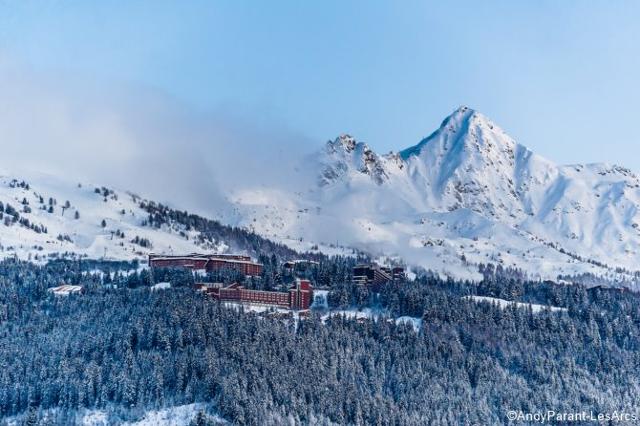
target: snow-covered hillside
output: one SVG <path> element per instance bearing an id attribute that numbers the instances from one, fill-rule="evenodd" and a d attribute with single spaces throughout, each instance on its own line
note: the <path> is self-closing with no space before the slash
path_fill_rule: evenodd
<path id="1" fill-rule="evenodd" d="M 402 256 L 407 262 L 463 277 L 477 277 L 476 263 L 492 263 L 518 267 L 545 278 L 555 278 L 559 275 L 585 272 L 613 276 L 617 266 L 634 272 L 640 252 L 640 179 L 626 168 L 604 164 L 559 166 L 517 143 L 484 115 L 462 106 L 443 121 L 439 129 L 416 145 L 398 152 L 381 155 L 347 134 L 327 143 L 326 148 L 304 166 L 313 168 L 319 179 L 316 186 L 294 193 L 274 188 L 245 189 L 232 195 L 238 208 L 240 223 L 264 235 L 283 241 L 352 245 L 376 254 Z"/>
<path id="2" fill-rule="evenodd" d="M 409 264 L 464 278 L 480 278 L 477 269 L 481 262 L 521 268 L 535 277 L 550 278 L 587 272 L 610 278 L 629 277 L 637 268 L 640 251 L 640 179 L 626 168 L 604 164 L 559 166 L 517 143 L 484 115 L 463 106 L 444 120 L 440 128 L 416 145 L 403 150 L 382 155 L 347 134 L 336 138 L 290 173 L 294 189 L 265 184 L 255 175 L 256 184 L 232 189 L 227 195 L 232 207 L 210 212 L 227 224 L 243 226 L 263 236 L 299 250 L 319 249 L 328 253 L 350 253 L 351 246 L 381 257 L 399 257 Z M 0 177 L 0 256 L 40 257 L 57 253 L 71 252 L 94 258 L 128 259 L 145 256 L 149 251 L 161 252 L 226 251 L 233 244 L 225 238 L 202 238 L 196 230 L 176 221 L 148 224 L 149 213 L 136 195 L 92 185 L 72 183 L 73 176 L 54 178 L 47 176 L 24 177 L 5 174 Z M 309 171 L 316 179 L 307 179 Z"/>
<path id="3" fill-rule="evenodd" d="M 141 198 L 130 193 L 116 191 L 100 186 L 80 184 L 50 176 L 15 177 L 4 174 L 0 176 L 0 258 L 17 255 L 21 258 L 39 260 L 55 254 L 72 253 L 89 257 L 129 260 L 144 257 L 150 251 L 166 253 L 187 253 L 200 250 L 223 251 L 228 247 L 222 242 L 198 242 L 197 233 L 177 224 L 158 227 L 148 225 L 148 213 L 140 207 Z"/>

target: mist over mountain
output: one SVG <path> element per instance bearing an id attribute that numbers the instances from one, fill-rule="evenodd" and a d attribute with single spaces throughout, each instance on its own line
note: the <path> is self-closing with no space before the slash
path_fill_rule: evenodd
<path id="1" fill-rule="evenodd" d="M 209 215 L 224 209 L 226 191 L 257 182 L 281 186 L 289 182 L 289 172 L 309 144 L 305 137 L 272 119 L 249 113 L 237 113 L 233 107 L 225 105 L 201 111 L 156 88 L 111 81 L 103 82 L 52 73 L 43 73 L 13 62 L 0 54 L 0 89 L 4 95 L 0 98 L 0 139 L 3 148 L 0 169 L 7 176 L 25 179 L 32 174 L 46 174 L 74 181 L 89 182 L 144 194 L 152 199 Z"/>
<path id="2" fill-rule="evenodd" d="M 306 190 L 293 194 L 274 188 L 261 188 L 237 192 L 232 199 L 238 210 L 238 222 L 264 235 L 299 246 L 301 242 L 352 245 L 379 255 L 396 255 L 411 263 L 459 276 L 472 277 L 478 263 L 494 263 L 521 268 L 536 276 L 554 278 L 561 274 L 591 272 L 602 274 L 614 273 L 617 266 L 633 271 L 640 244 L 637 212 L 640 200 L 640 179 L 629 170 L 617 165 L 597 164 L 561 166 L 536 154 L 516 141 L 484 115 L 467 107 L 460 107 L 444 120 L 437 130 L 414 146 L 386 154 L 380 154 L 350 135 L 342 135 L 331 141 L 306 164 L 317 176 L 316 182 Z"/>
<path id="3" fill-rule="evenodd" d="M 0 127 L 0 135 L 8 142 L 3 164 L 5 181 L 27 179 L 32 175 L 22 169 L 44 170 L 73 189 L 77 182 L 88 182 L 138 193 L 178 209 L 189 209 L 225 224 L 240 226 L 302 251 L 317 247 L 330 253 L 341 247 L 355 247 L 376 256 L 394 256 L 410 264 L 465 278 L 476 278 L 479 263 L 492 263 L 521 268 L 537 277 L 555 278 L 559 275 L 589 272 L 601 275 L 632 273 L 640 247 L 640 218 L 636 217 L 640 200 L 640 179 L 628 169 L 616 165 L 600 164 L 561 166 L 538 155 L 516 141 L 483 114 L 463 106 L 444 119 L 440 127 L 417 144 L 388 153 L 379 153 L 352 135 L 343 134 L 309 154 L 305 138 L 283 129 L 243 125 L 244 121 L 229 115 L 194 115 L 181 109 L 179 103 L 150 91 L 134 97 L 86 91 L 79 97 L 66 90 L 55 90 L 49 82 L 39 82 L 38 97 L 18 96 L 36 79 L 16 76 L 3 70 L 2 81 L 9 89 L 2 105 L 10 114 Z M 73 198 L 73 191 L 47 188 L 57 200 Z M 31 111 L 42 125 L 35 127 L 19 111 Z M 16 236 L 6 235 L 2 245 L 14 246 Z M 80 252 L 100 254 L 88 245 Z M 84 231 L 64 228 L 62 235 Z M 8 195 L 4 202 L 23 202 Z M 102 214 L 101 207 L 84 207 Z M 94 241 L 77 235 L 76 240 Z"/>

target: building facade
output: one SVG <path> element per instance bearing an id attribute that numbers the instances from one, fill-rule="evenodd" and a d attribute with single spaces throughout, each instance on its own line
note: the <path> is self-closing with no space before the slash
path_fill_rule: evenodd
<path id="1" fill-rule="evenodd" d="M 364 264 L 355 266 L 352 272 L 353 278 L 353 282 L 357 284 L 370 286 L 376 291 L 380 289 L 382 285 L 391 282 L 395 282 L 402 281 L 405 277 L 404 267 L 396 267 L 392 268 L 382 267 L 375 263 L 370 264 Z"/>
<path id="2" fill-rule="evenodd" d="M 376 264 L 369 264 L 365 265 L 358 265 L 353 268 L 353 282 L 357 284 L 379 286 L 385 283 L 392 281 L 392 275 L 389 271 L 382 268 Z"/>
<path id="3" fill-rule="evenodd" d="M 182 267 L 195 270 L 202 270 L 208 272 L 218 271 L 228 269 L 237 271 L 245 275 L 252 276 L 258 276 L 262 274 L 263 265 L 252 261 L 249 256 L 228 254 L 199 254 L 195 253 L 187 255 L 161 255 L 153 253 L 149 255 L 149 265 L 151 268 L 166 267 Z"/>
<path id="4" fill-rule="evenodd" d="M 225 287 L 220 285 L 216 285 L 198 284 L 197 286 L 216 300 L 251 304 L 272 306 L 286 309 L 299 310 L 304 310 L 309 309 L 313 301 L 313 287 L 308 280 L 297 280 L 293 287 L 287 292 L 256 290 L 247 289 L 238 283 L 231 284 Z"/>

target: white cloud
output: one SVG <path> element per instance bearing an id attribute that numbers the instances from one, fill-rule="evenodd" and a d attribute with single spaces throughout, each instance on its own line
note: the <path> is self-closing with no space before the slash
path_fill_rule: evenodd
<path id="1" fill-rule="evenodd" d="M 288 177 L 293 163 L 312 146 L 306 138 L 278 125 L 258 124 L 259 118 L 241 117 L 220 109 L 208 112 L 196 111 L 157 91 L 120 84 L 99 85 L 95 82 L 74 81 L 36 73 L 6 61 L 0 63 L 0 120 L 0 167 L 13 172 L 32 170 L 60 175 L 71 180 L 87 181 L 139 192 L 152 198 L 186 208 L 213 213 L 224 208 L 224 195 L 229 188 L 277 182 L 281 184 L 291 183 Z"/>

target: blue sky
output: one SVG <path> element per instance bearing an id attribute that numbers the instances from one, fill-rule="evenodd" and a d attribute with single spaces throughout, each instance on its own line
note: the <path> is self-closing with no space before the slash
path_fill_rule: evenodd
<path id="1" fill-rule="evenodd" d="M 221 110 L 241 117 L 247 122 L 283 127 L 303 136 L 300 140 L 309 147 L 347 131 L 381 151 L 399 150 L 415 143 L 435 129 L 443 118 L 459 105 L 466 104 L 488 115 L 513 137 L 539 153 L 561 163 L 604 161 L 621 163 L 640 172 L 640 136 L 636 128 L 640 90 L 640 3 L 619 1 L 440 1 L 324 1 L 320 2 L 280 1 L 130 1 L 124 2 L 36 1 L 1 1 L 0 24 L 0 56 L 40 75 L 51 75 L 69 82 L 80 81 L 104 88 L 121 85 L 155 91 L 175 100 L 196 114 Z M 279 143 L 277 134 L 265 144 Z"/>

